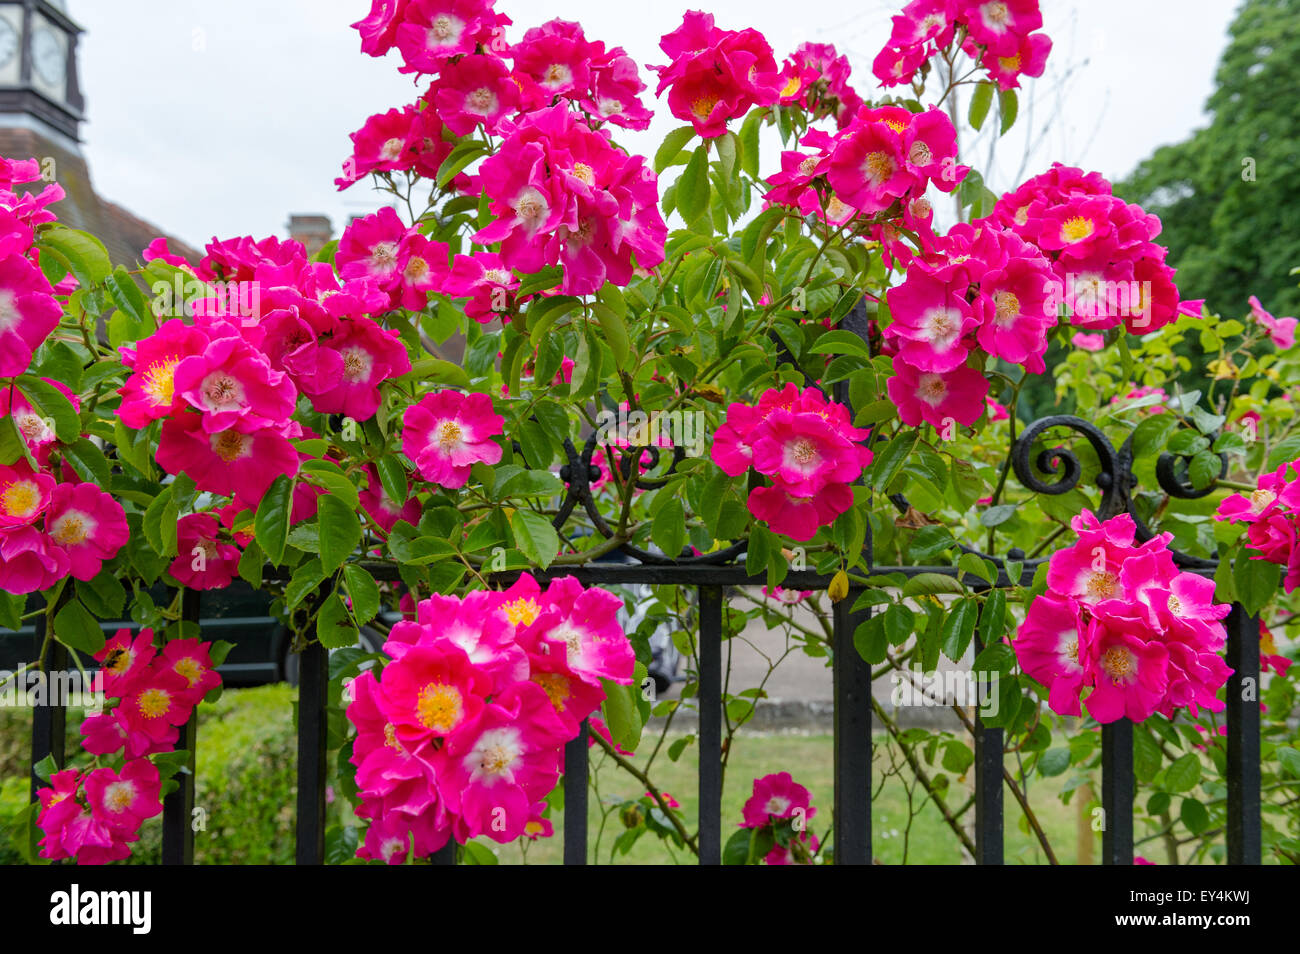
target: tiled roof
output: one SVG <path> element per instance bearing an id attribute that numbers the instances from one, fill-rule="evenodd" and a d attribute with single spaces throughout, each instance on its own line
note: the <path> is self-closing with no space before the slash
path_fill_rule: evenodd
<path id="1" fill-rule="evenodd" d="M 96 195 L 83 157 L 27 128 L 0 127 L 0 156 L 12 159 L 54 159 L 54 179 L 67 193 L 66 197 L 50 207 L 63 224 L 92 233 L 104 242 L 112 262 L 132 268 L 142 262 L 141 253 L 158 236 L 166 237 L 171 251 L 195 262 L 202 257 L 201 253 L 119 206 Z M 36 182 L 19 188 L 40 190 L 46 183 Z"/>

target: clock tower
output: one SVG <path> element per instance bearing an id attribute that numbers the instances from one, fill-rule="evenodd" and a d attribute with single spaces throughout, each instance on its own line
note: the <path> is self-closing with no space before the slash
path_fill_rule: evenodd
<path id="1" fill-rule="evenodd" d="M 82 147 L 81 125 L 85 118 L 76 54 L 82 28 L 69 17 L 65 0 L 0 0 L 0 156 L 12 159 L 38 159 L 45 177 L 42 181 L 18 186 L 18 190 L 40 190 L 53 181 L 65 190 L 65 197 L 50 207 L 64 225 L 91 232 L 103 241 L 114 264 L 135 265 L 154 237 L 167 237 L 172 251 L 196 262 L 200 254 L 150 223 L 96 194 Z"/>
<path id="2" fill-rule="evenodd" d="M 81 29 L 67 14 L 64 0 L 0 0 L 0 120 L 12 125 L 15 119 L 37 132 L 53 131 L 58 138 L 67 137 L 74 146 L 80 141 L 79 130 L 85 104 L 78 81 L 76 49 Z"/>

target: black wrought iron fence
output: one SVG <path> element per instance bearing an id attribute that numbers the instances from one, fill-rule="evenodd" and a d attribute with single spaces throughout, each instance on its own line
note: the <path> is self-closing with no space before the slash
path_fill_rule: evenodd
<path id="1" fill-rule="evenodd" d="M 579 507 L 596 531 L 632 562 L 555 566 L 534 574 L 540 583 L 569 574 L 585 585 L 654 584 L 698 589 L 698 833 L 695 840 L 700 864 L 722 863 L 723 611 L 728 588 L 765 585 L 767 577 L 747 572 L 743 540 L 710 554 L 670 556 L 642 549 L 621 538 L 599 511 L 591 484 L 599 475 L 592 462 L 599 441 L 592 435 L 580 450 L 568 440 L 561 475 L 569 487 L 553 523 L 561 530 Z M 871 668 L 855 648 L 854 633 L 870 616 L 871 608 L 854 609 L 864 588 L 855 586 L 833 607 L 831 649 L 833 680 L 833 856 L 836 864 L 871 864 L 873 717 Z M 1226 844 L 1229 864 L 1261 863 L 1260 712 L 1251 688 L 1259 684 L 1259 620 L 1234 603 L 1227 621 L 1226 662 L 1233 671 L 1227 686 L 1226 735 Z M 1066 493 L 1080 483 L 1085 468 L 1067 445 L 1039 448 L 1039 438 L 1053 428 L 1069 429 L 1088 441 L 1100 465 L 1094 481 L 1101 494 L 1096 514 L 1102 520 L 1127 512 L 1135 521 L 1139 542 L 1154 536 L 1134 507 L 1135 474 L 1130 440 L 1117 449 L 1099 429 L 1078 417 L 1057 415 L 1036 420 L 1013 439 L 1007 463 L 1025 489 L 1050 495 Z M 296 862 L 321 865 L 325 858 L 328 678 L 328 651 L 313 641 L 302 653 L 297 715 Z M 1132 722 L 1123 720 L 1102 726 L 1101 789 L 1104 864 L 1125 865 L 1133 863 L 1135 778 Z M 1004 793 L 1014 777 L 1004 763 L 1003 728 L 984 725 L 977 706 L 974 718 L 974 857 L 979 865 L 1004 862 Z M 588 858 L 587 806 L 589 775 L 587 725 L 567 746 L 564 755 L 564 863 L 585 864 Z M 193 863 L 194 754 L 199 740 L 192 717 L 178 745 L 190 752 L 189 773 L 177 775 L 179 786 L 164 801 L 162 858 L 165 865 Z M 55 699 L 34 708 L 32 765 L 51 755 L 62 765 L 66 714 Z M 975 591 L 1032 583 L 1035 568 L 1048 557 L 1032 560 L 1014 549 L 1004 558 L 961 545 L 962 550 L 992 561 L 999 573 L 994 581 L 966 580 Z M 660 448 L 629 448 L 617 458 L 621 476 L 646 490 L 661 486 L 684 453 L 677 447 L 664 473 L 650 477 L 634 469 L 645 452 L 651 473 L 660 465 Z M 1155 469 L 1160 489 L 1172 497 L 1189 498 L 1207 494 L 1186 482 L 1186 462 L 1165 453 Z M 868 563 L 867 574 L 913 577 L 923 574 L 959 575 L 957 566 L 875 566 Z M 827 589 L 832 577 L 821 572 L 791 569 L 782 585 L 805 590 Z M 1175 562 L 1186 570 L 1212 576 L 1218 562 L 1173 551 Z M 201 594 L 187 590 L 182 603 L 184 621 L 199 625 Z M 369 562 L 365 566 L 379 581 L 400 581 L 395 565 Z M 47 672 L 67 666 L 66 651 L 53 641 Z M 437 864 L 455 864 L 454 840 L 432 860 Z M 865 316 L 855 311 L 846 324 L 865 337 Z M 520 571 L 493 573 L 494 582 L 508 584 Z M 869 562 L 872 544 L 869 521 L 864 551 Z M 1008 565 L 1019 566 L 1019 580 L 1008 578 Z M 894 498 L 895 505 L 906 511 L 906 499 Z M 44 616 L 38 620 L 38 637 L 43 635 Z"/>

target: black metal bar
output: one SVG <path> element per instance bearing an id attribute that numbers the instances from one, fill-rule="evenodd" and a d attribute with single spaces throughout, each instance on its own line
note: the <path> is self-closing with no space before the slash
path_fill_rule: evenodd
<path id="1" fill-rule="evenodd" d="M 1103 819 L 1103 865 L 1132 865 L 1134 856 L 1133 837 L 1133 805 L 1135 793 L 1135 780 L 1133 768 L 1133 724 L 1126 717 L 1102 726 L 1102 797 Z"/>
<path id="2" fill-rule="evenodd" d="M 722 735 L 722 681 L 721 658 L 722 630 L 722 592 L 719 588 L 700 586 L 699 592 L 700 631 L 699 640 L 699 730 L 700 748 L 698 778 L 699 796 L 699 864 L 704 865 L 721 865 Z"/>
<path id="3" fill-rule="evenodd" d="M 324 863 L 327 738 L 328 653 L 318 640 L 311 640 L 301 654 L 298 711 L 298 742 L 296 860 L 298 865 L 319 865 Z M 330 591 L 328 582 L 317 597 L 321 600 L 327 598 Z"/>
<path id="4" fill-rule="evenodd" d="M 1234 603 L 1227 621 L 1227 663 L 1234 671 L 1227 684 L 1227 737 L 1226 760 L 1227 800 L 1226 835 L 1228 864 L 1262 864 L 1259 688 L 1260 678 L 1259 618 L 1248 613 L 1242 605 Z"/>
<path id="5" fill-rule="evenodd" d="M 987 691 L 989 700 L 997 700 L 998 684 L 995 677 L 990 683 L 983 682 L 981 673 L 975 672 L 972 677 L 976 691 L 974 741 L 975 794 L 975 863 L 982 865 L 1004 865 L 1004 801 L 1003 797 L 1004 767 L 1003 759 L 1004 743 L 1002 728 L 986 726 L 982 717 L 981 693 Z M 974 644 L 976 658 L 985 646 L 977 631 Z M 981 603 L 981 614 L 985 607 Z"/>
<path id="6" fill-rule="evenodd" d="M 587 865 L 588 842 L 587 833 L 589 764 L 588 757 L 588 724 L 585 719 L 579 728 L 579 734 L 565 745 L 564 754 L 564 865 Z"/>
<path id="7" fill-rule="evenodd" d="M 435 852 L 430 857 L 430 864 L 437 866 L 454 866 L 458 863 L 457 859 L 458 843 L 454 837 L 449 837 L 448 841 L 442 848 Z"/>
<path id="8" fill-rule="evenodd" d="M 871 669 L 854 645 L 854 634 L 858 626 L 870 617 L 870 608 L 852 612 L 852 607 L 863 590 L 853 586 L 846 597 L 834 605 L 832 622 L 834 807 L 833 830 L 834 860 L 836 864 L 868 865 L 872 859 L 871 828 L 872 688 Z"/>
<path id="9" fill-rule="evenodd" d="M 37 704 L 33 706 L 31 797 L 36 800 L 38 790 L 47 784 L 36 775 L 35 766 L 51 755 L 60 770 L 65 766 L 66 716 L 65 700 L 56 697 L 56 687 L 62 683 L 50 677 L 65 670 L 68 665 L 68 651 L 58 640 L 51 640 L 49 651 L 44 660 L 42 675 L 45 679 L 46 691 L 36 698 Z M 46 636 L 45 613 L 36 618 L 36 648 L 39 653 Z M 21 682 L 18 689 L 24 688 Z"/>
<path id="10" fill-rule="evenodd" d="M 164 798 L 162 854 L 161 859 L 164 865 L 193 865 L 194 845 L 194 833 L 193 826 L 198 712 L 194 712 L 181 729 L 178 747 L 188 752 L 187 771 L 180 772 L 173 778 L 179 783 L 177 789 Z M 200 591 L 187 587 L 181 594 L 182 622 L 200 625 Z"/>

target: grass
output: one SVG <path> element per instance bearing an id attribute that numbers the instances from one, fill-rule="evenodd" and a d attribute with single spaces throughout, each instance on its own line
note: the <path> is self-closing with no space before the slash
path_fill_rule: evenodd
<path id="1" fill-rule="evenodd" d="M 830 827 L 833 786 L 832 738 L 828 735 L 752 735 L 739 739 L 727 769 L 722 808 L 724 841 L 738 825 L 755 776 L 790 770 L 796 781 L 809 789 L 816 812 L 809 827 L 821 839 Z M 883 737 L 877 736 L 872 815 L 873 855 L 883 864 L 902 864 L 905 844 L 908 864 L 961 864 L 960 843 L 932 803 L 922 806 L 910 826 L 907 794 L 898 776 L 883 781 L 882 774 L 888 765 Z M 589 861 L 609 864 L 615 838 L 624 830 L 616 807 L 608 814 L 601 834 L 602 811 L 645 793 L 638 781 L 593 749 L 592 764 L 600 798 L 592 791 L 589 800 Z M 1077 799 L 1064 806 L 1058 796 L 1062 778 L 1040 780 L 1030 790 L 1030 803 L 1061 863 L 1076 863 L 1078 855 L 1076 836 Z M 679 801 L 690 832 L 698 810 L 696 750 L 689 745 L 678 762 L 670 762 L 662 752 L 653 765 L 652 780 Z M 1005 789 L 1006 855 L 1007 863 L 1045 863 L 1045 857 L 1011 793 Z M 651 833 L 641 837 L 627 855 L 615 855 L 613 863 L 652 864 L 695 863 L 691 852 L 675 849 Z M 563 811 L 552 813 L 556 837 L 529 845 L 525 863 L 552 864 L 562 861 Z M 524 864 L 525 856 L 517 844 L 498 845 L 479 839 L 494 850 L 501 864 Z M 963 804 L 969 790 L 965 781 L 954 780 L 950 808 Z M 1093 859 L 1100 859 L 1100 834 L 1094 836 Z M 925 793 L 918 787 L 915 802 L 920 805 Z M 631 760 L 643 768 L 646 755 Z"/>

